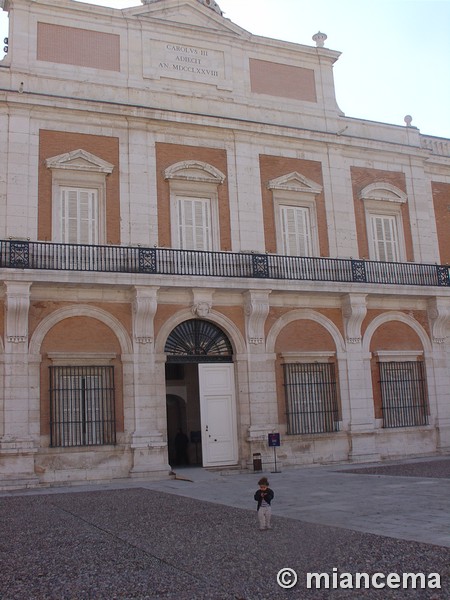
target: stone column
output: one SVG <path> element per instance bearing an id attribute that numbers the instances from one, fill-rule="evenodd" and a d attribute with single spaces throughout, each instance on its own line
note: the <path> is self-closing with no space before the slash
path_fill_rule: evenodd
<path id="1" fill-rule="evenodd" d="M 377 460 L 379 456 L 376 448 L 375 433 L 375 422 L 373 392 L 371 377 L 370 354 L 363 354 L 361 327 L 367 312 L 366 299 L 365 294 L 348 294 L 343 298 L 342 307 L 344 319 L 347 354 L 348 405 L 346 409 L 347 414 L 343 414 L 344 420 L 348 419 L 351 439 L 351 447 L 349 458 L 355 461 L 364 461 Z"/>
<path id="2" fill-rule="evenodd" d="M 27 485 L 33 485 L 37 483 L 34 466 L 34 456 L 37 451 L 36 442 L 30 433 L 33 428 L 30 418 L 29 383 L 28 378 L 29 367 L 28 360 L 28 318 L 31 282 L 5 282 L 5 335 L 3 405 L 3 429 L 0 441 L 0 475 L 4 482 L 18 483 L 22 486 Z"/>
<path id="3" fill-rule="evenodd" d="M 131 447 L 133 454 L 133 463 L 130 473 L 131 477 L 147 477 L 156 472 L 165 471 L 169 472 L 169 467 L 167 461 L 167 445 L 161 421 L 159 404 L 161 400 L 155 393 L 155 378 L 154 331 L 154 317 L 157 307 L 157 287 L 136 286 L 133 306 L 134 388 L 134 431 L 132 435 Z"/>

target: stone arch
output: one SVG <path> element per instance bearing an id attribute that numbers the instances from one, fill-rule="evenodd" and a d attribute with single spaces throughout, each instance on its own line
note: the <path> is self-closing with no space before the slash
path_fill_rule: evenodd
<path id="1" fill-rule="evenodd" d="M 393 311 L 391 312 L 382 314 L 373 319 L 364 333 L 362 345 L 364 354 L 368 355 L 370 351 L 370 346 L 372 338 L 376 330 L 383 324 L 394 321 L 399 321 L 409 326 L 418 335 L 425 353 L 431 352 L 431 343 L 428 335 L 422 326 L 414 318 L 399 311 Z"/>
<path id="2" fill-rule="evenodd" d="M 429 337 L 424 329 L 413 317 L 399 311 L 392 311 L 377 316 L 368 326 L 363 337 L 363 353 L 370 358 L 370 366 L 375 419 L 383 419 L 383 393 L 381 383 L 381 366 L 389 362 L 406 361 L 404 363 L 419 362 L 419 356 L 423 354 L 420 360 L 424 368 L 425 385 L 429 387 L 426 397 L 420 399 L 427 406 L 426 411 L 435 410 L 435 396 L 432 366 L 431 345 Z M 398 341 L 398 349 L 387 343 L 376 349 L 371 346 L 374 337 L 381 327 L 390 323 L 402 324 L 415 334 L 421 345 L 421 349 L 414 347 L 405 351 L 403 344 Z M 410 425 L 426 424 L 423 422 L 409 422 Z M 408 418 L 402 413 L 401 419 Z M 409 419 L 414 414 L 410 412 Z M 400 334 L 397 339 L 402 339 Z M 414 377 L 418 377 L 417 373 Z"/>
<path id="3" fill-rule="evenodd" d="M 320 313 L 310 309 L 296 309 L 285 314 L 274 323 L 267 337 L 267 353 L 275 358 L 275 379 L 278 416 L 279 422 L 291 433 L 302 433 L 292 429 L 292 423 L 288 415 L 288 406 L 292 407 L 286 383 L 289 369 L 283 365 L 291 363 L 325 363 L 332 362 L 335 370 L 336 395 L 334 399 L 336 403 L 333 407 L 334 416 L 330 417 L 331 421 L 327 421 L 328 416 L 318 427 L 324 427 L 323 432 L 335 431 L 336 421 L 343 421 L 344 408 L 348 403 L 348 382 L 346 370 L 346 351 L 344 339 L 337 326 L 327 317 Z M 318 335 L 319 342 L 307 343 L 307 348 L 303 347 L 302 340 L 297 344 L 298 336 L 292 337 L 292 346 L 289 341 L 289 326 L 296 327 L 298 332 L 302 326 L 300 321 L 309 321 L 316 333 L 320 328 L 323 333 Z M 309 371 L 313 368 L 309 366 L 305 368 Z M 282 338 L 285 333 L 288 338 Z"/>
<path id="4" fill-rule="evenodd" d="M 132 345 L 130 337 L 128 333 L 120 321 L 115 317 L 104 310 L 99 308 L 87 305 L 71 305 L 57 310 L 49 315 L 39 323 L 30 341 L 30 354 L 35 355 L 39 354 L 41 346 L 46 335 L 55 325 L 65 319 L 73 317 L 90 317 L 99 320 L 112 330 L 115 334 L 120 344 L 122 354 L 132 354 Z"/>
<path id="5" fill-rule="evenodd" d="M 301 320 L 311 320 L 323 326 L 333 339 L 336 349 L 338 355 L 345 353 L 345 343 L 342 335 L 336 325 L 329 319 L 320 313 L 307 309 L 299 309 L 288 312 L 277 320 L 272 327 L 267 337 L 267 341 L 266 345 L 268 353 L 274 353 L 277 337 L 286 326 L 294 321 Z"/>

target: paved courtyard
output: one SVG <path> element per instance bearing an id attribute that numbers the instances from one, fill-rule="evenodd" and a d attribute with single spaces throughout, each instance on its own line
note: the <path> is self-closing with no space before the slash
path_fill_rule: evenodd
<path id="1" fill-rule="evenodd" d="M 111 484 L 0 493 L 0 600 L 65 599 L 179 599 L 258 600 L 283 598 L 316 599 L 405 598 L 450 599 L 450 458 L 438 458 L 379 465 L 307 467 L 267 474 L 275 491 L 273 531 L 258 531 L 253 495 L 260 473 L 220 473 L 190 468 L 177 470 L 177 478 L 160 481 L 117 481 Z M 411 589 L 402 587 L 402 573 L 423 573 L 427 582 L 437 583 L 429 574 L 438 572 L 442 588 Z M 357 589 L 333 587 L 334 581 L 355 584 L 357 573 L 367 573 L 372 587 Z M 296 574 L 298 583 L 291 589 L 283 589 L 277 582 L 277 575 L 283 567 L 293 569 L 282 580 L 287 585 Z M 307 588 L 307 573 L 323 573 L 321 589 Z M 401 586 L 392 588 L 386 584 L 388 573 L 398 574 Z M 374 573 L 384 574 L 372 580 Z M 385 585 L 378 589 L 372 583 Z M 331 589 L 326 589 L 326 576 Z"/>

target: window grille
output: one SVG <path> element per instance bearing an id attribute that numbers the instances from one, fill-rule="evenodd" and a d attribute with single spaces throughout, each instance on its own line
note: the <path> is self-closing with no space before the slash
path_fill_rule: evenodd
<path id="1" fill-rule="evenodd" d="M 423 362 L 413 361 L 394 362 L 379 362 L 380 381 L 382 404 L 383 428 L 389 428 L 419 426 L 428 424 L 427 403 L 426 387 Z"/>
<path id="2" fill-rule="evenodd" d="M 51 366 L 50 374 L 50 446 L 56 447 L 90 446 L 116 444 L 115 402 L 114 389 L 114 366 Z"/>
<path id="3" fill-rule="evenodd" d="M 300 434 L 308 434 L 334 432 L 339 430 L 339 418 L 334 363 L 289 363 L 284 365 L 284 378 L 287 418 L 287 433 L 291 435 Z"/>

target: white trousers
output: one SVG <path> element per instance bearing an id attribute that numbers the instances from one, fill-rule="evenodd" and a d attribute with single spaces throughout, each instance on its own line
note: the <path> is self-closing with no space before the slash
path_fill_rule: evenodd
<path id="1" fill-rule="evenodd" d="M 258 511 L 258 517 L 259 521 L 260 529 L 270 529 L 271 527 L 271 507 L 269 506 L 263 507 L 261 506 Z"/>

